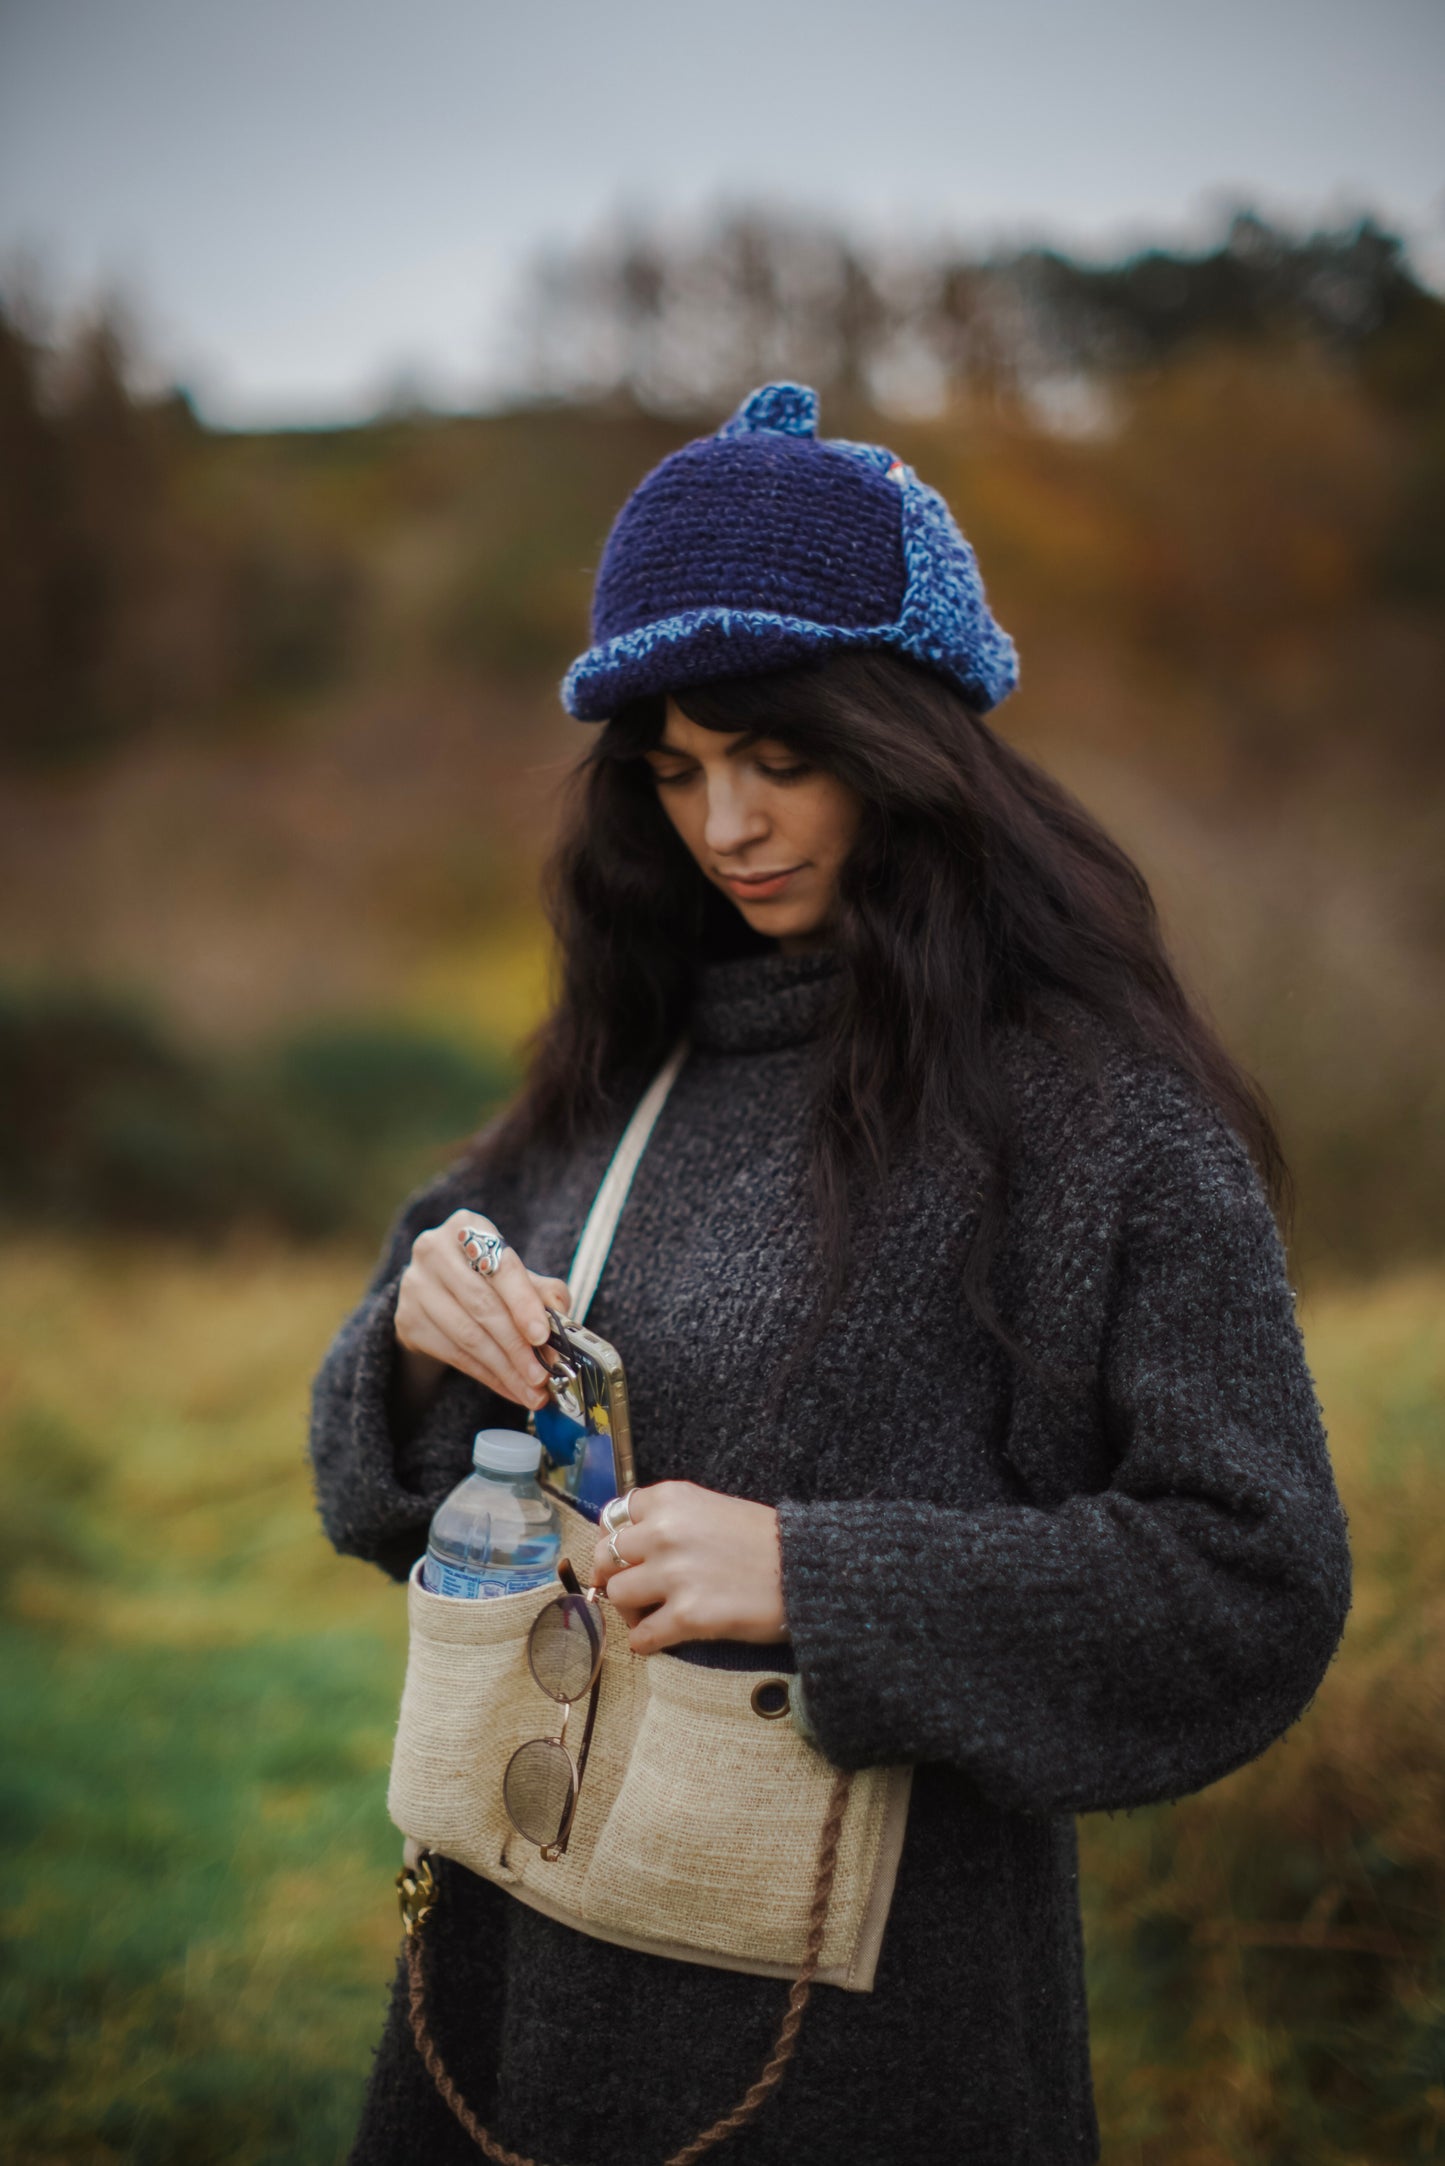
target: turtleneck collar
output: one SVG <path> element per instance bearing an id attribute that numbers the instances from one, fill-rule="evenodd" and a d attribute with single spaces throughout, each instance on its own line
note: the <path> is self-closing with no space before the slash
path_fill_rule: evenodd
<path id="1" fill-rule="evenodd" d="M 798 953 L 770 952 L 699 966 L 688 1027 L 692 1041 L 699 1049 L 727 1053 L 761 1053 L 804 1042 L 816 1036 L 841 989 L 841 966 L 835 951 L 825 949 Z"/>

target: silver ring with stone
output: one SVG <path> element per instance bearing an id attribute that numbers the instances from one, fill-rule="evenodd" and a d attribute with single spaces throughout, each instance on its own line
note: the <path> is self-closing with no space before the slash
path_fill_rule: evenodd
<path id="1" fill-rule="evenodd" d="M 614 1496 L 603 1508 L 601 1514 L 601 1524 L 612 1535 L 625 1526 L 635 1525 L 631 1511 L 631 1498 L 635 1491 L 630 1491 L 624 1496 Z"/>
<path id="2" fill-rule="evenodd" d="M 497 1269 L 508 1244 L 501 1236 L 491 1231 L 473 1226 L 463 1226 L 458 1233 L 459 1242 L 471 1268 L 480 1275 L 491 1276 Z"/>

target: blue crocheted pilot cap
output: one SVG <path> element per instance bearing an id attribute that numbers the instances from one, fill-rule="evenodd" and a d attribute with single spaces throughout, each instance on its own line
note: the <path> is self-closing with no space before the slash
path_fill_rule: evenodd
<path id="1" fill-rule="evenodd" d="M 980 711 L 996 706 L 1018 681 L 1015 645 L 990 615 L 976 559 L 942 497 L 885 447 L 818 437 L 818 394 L 808 386 L 778 381 L 755 390 L 717 432 L 689 442 L 647 474 L 618 513 L 603 550 L 592 601 L 592 646 L 572 664 L 562 684 L 563 705 L 580 720 L 603 720 L 632 698 L 710 679 L 769 671 L 849 648 L 895 649 L 955 681 Z"/>

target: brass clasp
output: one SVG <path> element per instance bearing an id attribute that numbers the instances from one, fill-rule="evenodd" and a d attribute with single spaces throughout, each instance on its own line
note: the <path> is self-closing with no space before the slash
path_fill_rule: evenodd
<path id="1" fill-rule="evenodd" d="M 396 1876 L 399 1906 L 405 1935 L 410 1938 L 417 1934 L 436 1903 L 438 1891 L 428 1858 L 423 1854 L 414 1866 L 403 1866 Z"/>

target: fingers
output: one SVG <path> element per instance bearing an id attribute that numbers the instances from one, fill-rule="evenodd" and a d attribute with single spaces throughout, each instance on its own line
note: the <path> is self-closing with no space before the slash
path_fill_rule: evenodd
<path id="1" fill-rule="evenodd" d="M 489 1274 L 474 1270 L 461 1246 L 459 1235 L 469 1223 L 496 1232 L 490 1221 L 465 1212 L 457 1212 L 438 1232 L 445 1236 L 438 1246 L 437 1263 L 460 1301 L 499 1336 L 514 1335 L 524 1347 L 543 1343 L 549 1331 L 544 1302 L 530 1273 L 513 1247 L 505 1248 L 495 1271 Z M 499 1323 L 497 1310 L 504 1312 Z"/>
<path id="2" fill-rule="evenodd" d="M 641 1609 L 664 1599 L 671 1590 L 665 1568 L 654 1561 L 630 1557 L 624 1538 L 618 1537 L 618 1548 L 624 1559 L 622 1567 L 614 1563 L 605 1539 L 594 1554 L 592 1573 L 594 1585 L 619 1607 Z"/>
<path id="3" fill-rule="evenodd" d="M 446 1287 L 461 1308 L 499 1347 L 513 1371 L 529 1392 L 545 1381 L 543 1366 L 535 1350 L 544 1342 L 550 1330 L 540 1302 L 523 1267 L 510 1251 L 491 1281 L 472 1274 L 458 1251 L 457 1261 L 450 1264 Z M 519 1317 L 517 1280 L 526 1288 Z M 516 1273 L 501 1284 L 510 1264 Z"/>
<path id="4" fill-rule="evenodd" d="M 565 1280 L 539 1274 L 529 1270 L 528 1275 L 546 1305 L 564 1315 L 570 1314 L 572 1295 Z"/>
<path id="5" fill-rule="evenodd" d="M 634 1488 L 629 1495 L 630 1523 L 624 1523 L 610 1541 L 604 1528 L 593 1555 L 592 1573 L 593 1585 L 606 1592 L 619 1607 L 642 1606 L 649 1600 L 662 1600 L 664 1589 L 640 1597 L 615 1590 L 624 1572 L 635 1569 L 657 1555 L 661 1530 L 657 1513 L 657 1491 L 669 1485 L 654 1485 L 649 1489 Z"/>
<path id="6" fill-rule="evenodd" d="M 650 1522 L 654 1539 L 665 1532 L 662 1520 L 670 1499 L 675 1500 L 680 1493 L 693 1485 L 673 1482 L 662 1482 L 634 1488 L 628 1494 L 628 1514 L 634 1528 L 641 1528 Z"/>
<path id="7" fill-rule="evenodd" d="M 404 1340 L 474 1374 L 527 1406 L 545 1404 L 545 1369 L 533 1350 L 544 1343 L 550 1330 L 546 1305 L 565 1306 L 570 1299 L 564 1281 L 529 1271 L 513 1248 L 505 1249 L 493 1274 L 475 1272 L 462 1248 L 460 1236 L 468 1226 L 496 1233 L 495 1224 L 478 1211 L 462 1210 L 416 1237 L 398 1303 L 398 1330 Z M 468 1358 L 458 1359 L 415 1336 L 425 1315 L 432 1329 L 454 1343 Z"/>
<path id="8" fill-rule="evenodd" d="M 403 1346 L 458 1369 L 520 1404 L 537 1410 L 548 1402 L 547 1369 L 537 1352 L 549 1336 L 548 1306 L 567 1314 L 572 1300 L 565 1280 L 529 1270 L 514 1249 L 505 1247 L 494 1273 L 474 1271 L 461 1245 L 460 1234 L 470 1226 L 499 1235 L 496 1225 L 481 1212 L 464 1208 L 417 1237 L 399 1288 L 395 1331 Z"/>
<path id="9" fill-rule="evenodd" d="M 694 1614 L 684 1591 L 669 1586 L 666 1575 L 654 1568 L 639 1566 L 612 1571 L 606 1598 L 614 1605 L 628 1631 L 628 1645 L 634 1654 L 645 1655 L 708 1636 L 700 1618 Z"/>
<path id="10" fill-rule="evenodd" d="M 631 1524 L 624 1524 L 609 1541 L 605 1533 L 593 1553 L 592 1582 L 620 1610 L 633 1629 L 642 1612 L 668 1606 L 667 1637 L 656 1644 L 672 1644 L 689 1636 L 681 1617 L 686 1587 L 680 1583 L 677 1559 L 670 1553 L 663 1493 L 677 1485 L 660 1484 L 630 1492 Z"/>
<path id="11" fill-rule="evenodd" d="M 507 1327 L 526 1345 L 539 1345 L 546 1339 L 549 1329 L 544 1300 L 520 1256 L 510 1247 L 505 1250 L 495 1272 L 487 1276 L 473 1271 L 458 1243 L 452 1265 L 463 1273 L 461 1298 L 479 1299 L 490 1326 L 492 1302 L 501 1304 Z"/>
<path id="12" fill-rule="evenodd" d="M 405 1313 L 399 1296 L 397 1326 L 399 1335 L 417 1351 L 433 1355 L 520 1404 L 540 1408 L 547 1396 L 543 1366 L 513 1331 L 506 1343 L 459 1301 L 450 1288 L 430 1278 L 420 1277 L 407 1296 Z"/>
<path id="13" fill-rule="evenodd" d="M 620 1568 L 603 1554 L 605 1543 L 594 1561 L 594 1585 L 605 1586 L 607 1598 L 618 1611 L 628 1631 L 629 1648 L 638 1655 L 656 1652 L 696 1636 L 694 1625 L 683 1616 L 681 1606 L 665 1572 L 655 1565 L 626 1563 Z"/>
<path id="14" fill-rule="evenodd" d="M 733 1638 L 769 1643 L 788 1639 L 776 1514 L 772 1507 L 707 1491 L 691 1483 L 671 1481 L 633 1491 L 630 1500 L 630 1523 L 599 1541 L 593 1559 L 594 1582 L 624 1615 L 629 1627 L 629 1646 L 639 1654 L 698 1639 Z"/>
<path id="15" fill-rule="evenodd" d="M 628 1644 L 632 1653 L 641 1656 L 648 1656 L 664 1651 L 670 1647 L 686 1643 L 697 1636 L 694 1628 L 681 1622 L 669 1605 L 663 1605 L 629 1625 Z"/>
<path id="16" fill-rule="evenodd" d="M 528 1376 L 519 1361 L 446 1289 L 425 1281 L 417 1293 L 415 1305 L 429 1340 L 424 1346 L 454 1367 L 518 1403 L 530 1404 L 541 1399 L 541 1382 Z"/>

